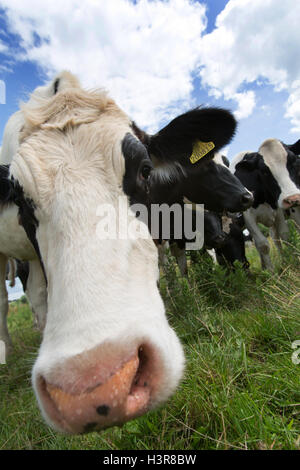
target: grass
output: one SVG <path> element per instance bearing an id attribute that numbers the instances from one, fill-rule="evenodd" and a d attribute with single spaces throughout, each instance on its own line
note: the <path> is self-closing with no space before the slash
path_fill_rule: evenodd
<path id="1" fill-rule="evenodd" d="M 15 347 L 14 352 L 7 365 L 0 365 L 0 449 L 123 449 L 162 450 L 181 449 L 300 449 L 300 364 L 292 363 L 292 343 L 300 338 L 300 237 L 291 226 L 290 242 L 285 245 L 282 260 L 273 247 L 272 256 L 275 266 L 275 274 L 260 271 L 258 256 L 254 248 L 247 248 L 247 254 L 252 266 L 250 277 L 238 266 L 234 273 L 227 274 L 220 266 L 213 267 L 210 257 L 197 255 L 198 260 L 191 262 L 188 281 L 180 277 L 174 261 L 170 256 L 165 272 L 161 277 L 161 292 L 164 299 L 169 320 L 179 336 L 184 347 L 187 361 L 185 375 L 178 390 L 165 406 L 119 428 L 115 427 L 100 433 L 93 433 L 81 436 L 69 437 L 55 433 L 45 425 L 36 404 L 30 381 L 30 371 L 36 356 L 40 340 L 39 334 L 33 328 L 32 316 L 28 305 L 18 301 L 10 304 L 9 325 Z"/>

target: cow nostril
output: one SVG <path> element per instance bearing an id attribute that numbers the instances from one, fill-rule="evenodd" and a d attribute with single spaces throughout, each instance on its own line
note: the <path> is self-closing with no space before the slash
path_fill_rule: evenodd
<path id="1" fill-rule="evenodd" d="M 108 405 L 101 405 L 96 408 L 97 413 L 101 416 L 107 416 L 109 414 L 110 408 Z"/>
<path id="2" fill-rule="evenodd" d="M 251 206 L 253 203 L 254 199 L 252 194 L 250 193 L 244 193 L 242 196 L 241 200 L 243 205 L 243 207 L 247 208 Z"/>

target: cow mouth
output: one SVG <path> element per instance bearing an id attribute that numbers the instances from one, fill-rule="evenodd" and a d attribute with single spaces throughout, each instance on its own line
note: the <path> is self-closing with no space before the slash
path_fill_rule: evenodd
<path id="1" fill-rule="evenodd" d="M 283 205 L 283 209 L 288 210 L 286 209 L 291 209 L 295 207 L 299 207 L 300 205 L 300 200 L 293 201 L 288 199 L 285 199 L 282 204 Z"/>

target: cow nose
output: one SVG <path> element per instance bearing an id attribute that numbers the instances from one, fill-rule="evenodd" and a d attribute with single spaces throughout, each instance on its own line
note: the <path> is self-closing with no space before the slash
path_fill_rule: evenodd
<path id="1" fill-rule="evenodd" d="M 283 202 L 283 207 L 284 209 L 288 209 L 294 206 L 300 205 L 300 194 L 296 194 L 284 199 Z"/>
<path id="2" fill-rule="evenodd" d="M 253 195 L 249 192 L 245 193 L 241 196 L 241 203 L 243 208 L 246 209 L 247 209 L 252 206 L 254 200 Z"/>
<path id="3" fill-rule="evenodd" d="M 145 347 L 140 347 L 127 361 L 117 368 L 111 364 L 109 368 L 105 368 L 105 373 L 97 372 L 102 368 L 96 365 L 78 376 L 72 371 L 72 380 L 62 385 L 58 383 L 52 384 L 40 375 L 38 382 L 39 397 L 47 417 L 55 428 L 64 432 L 74 434 L 96 431 L 114 425 L 119 425 L 144 413 L 149 409 L 152 389 L 155 378 L 155 374 L 149 365 L 149 351 L 145 353 Z M 80 356 L 77 360 L 81 360 Z"/>

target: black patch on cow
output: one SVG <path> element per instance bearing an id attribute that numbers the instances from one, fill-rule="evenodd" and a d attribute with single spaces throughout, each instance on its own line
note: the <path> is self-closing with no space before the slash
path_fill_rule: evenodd
<path id="1" fill-rule="evenodd" d="M 122 151 L 125 161 L 125 173 L 123 179 L 123 191 L 129 196 L 131 204 L 135 203 L 148 204 L 149 200 L 149 180 L 152 169 L 153 171 L 153 166 L 148 154 L 145 146 L 131 134 L 127 132 L 122 142 Z"/>
<path id="2" fill-rule="evenodd" d="M 59 82 L 60 84 L 60 80 L 61 79 L 57 78 L 54 83 L 53 87 L 54 91 L 54 95 L 58 92 Z"/>
<path id="3" fill-rule="evenodd" d="M 29 263 L 24 261 L 16 260 L 17 264 L 17 270 L 16 275 L 21 281 L 23 288 L 24 292 L 26 291 L 28 278 L 29 274 Z"/>
<path id="4" fill-rule="evenodd" d="M 290 149 L 294 146 L 289 146 L 282 143 L 282 144 L 285 149 L 287 153 L 287 168 L 290 177 L 297 187 L 300 188 L 300 157 L 294 152 Z M 295 145 L 300 141 L 298 141 Z M 295 150 L 297 150 L 296 147 Z"/>
<path id="5" fill-rule="evenodd" d="M 0 202 L 2 205 L 9 204 L 14 202 L 13 187 L 12 183 L 9 177 L 9 165 L 0 165 Z"/>
<path id="6" fill-rule="evenodd" d="M 98 406 L 96 410 L 98 414 L 102 416 L 106 416 L 108 415 L 110 411 L 110 407 L 107 405 L 100 405 L 102 406 Z"/>
<path id="7" fill-rule="evenodd" d="M 281 191 L 277 181 L 276 180 L 268 167 L 264 162 L 263 156 L 256 152 L 245 154 L 242 160 L 236 165 L 235 174 L 248 190 L 252 192 L 254 196 L 253 208 L 257 208 L 259 204 L 268 203 L 275 210 L 278 206 L 278 201 Z"/>
<path id="8" fill-rule="evenodd" d="M 11 180 L 13 185 L 13 202 L 18 206 L 19 210 L 19 220 L 25 231 L 36 252 L 40 262 L 44 275 L 46 283 L 47 285 L 47 279 L 44 267 L 41 256 L 39 247 L 36 236 L 36 230 L 38 226 L 38 221 L 35 216 L 34 212 L 36 208 L 33 201 L 29 198 L 25 197 L 23 189 L 19 183 L 12 176 Z"/>
<path id="9" fill-rule="evenodd" d="M 282 144 L 286 147 L 293 153 L 298 156 L 299 154 L 300 156 L 300 138 L 297 142 L 291 145 L 288 145 Z"/>

